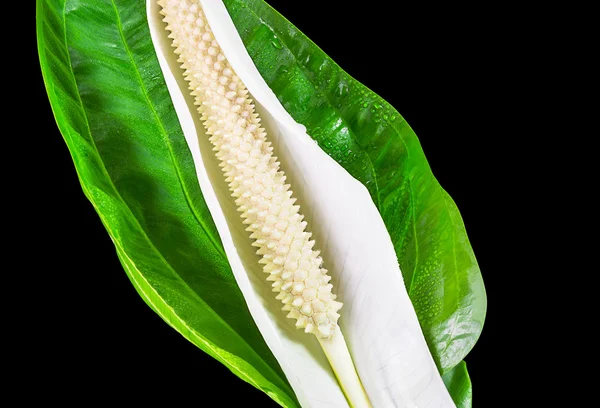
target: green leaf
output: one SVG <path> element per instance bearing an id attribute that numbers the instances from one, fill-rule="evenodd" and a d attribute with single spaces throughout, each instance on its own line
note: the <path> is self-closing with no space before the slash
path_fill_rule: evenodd
<path id="1" fill-rule="evenodd" d="M 442 378 L 453 399 L 454 402 L 458 408 L 472 408 L 472 387 L 465 361 L 462 361 L 452 369 L 444 374 Z"/>
<path id="2" fill-rule="evenodd" d="M 37 32 L 40 61 L 48 94 L 56 120 L 71 153 L 84 192 L 94 206 L 113 241 L 125 271 L 145 302 L 179 333 L 225 365 L 238 376 L 263 391 L 283 406 L 298 406 L 297 400 L 280 368 L 254 324 L 232 274 L 219 237 L 199 189 L 192 159 L 166 88 L 147 29 L 144 0 L 111 0 L 99 2 L 80 0 L 37 0 Z M 415 134 L 391 106 L 349 76 L 292 25 L 261 0 L 225 0 L 226 6 L 261 74 L 293 117 L 305 126 L 321 147 L 368 188 L 392 237 L 408 289 L 436 363 L 447 376 L 469 379 L 463 363 L 451 371 L 471 349 L 481 330 L 487 305 L 481 276 L 456 206 L 433 176 Z M 456 401 L 463 391 L 454 379 L 446 383 Z"/>
<path id="3" fill-rule="evenodd" d="M 278 365 L 254 324 L 232 275 L 218 236 L 200 192 L 191 157 L 176 117 L 149 38 L 144 10 L 139 1 L 109 1 L 92 3 L 82 0 L 38 0 L 37 5 L 38 50 L 46 87 L 58 125 L 71 152 L 83 190 L 94 206 L 111 237 L 126 272 L 145 302 L 169 324 L 194 344 L 224 364 L 238 376 L 268 394 L 283 406 L 298 406 L 294 395 Z"/>
<path id="4" fill-rule="evenodd" d="M 307 131 L 325 151 L 368 188 L 382 216 L 394 243 L 406 285 L 434 359 L 442 372 L 450 370 L 466 356 L 481 333 L 486 311 L 486 296 L 480 271 L 467 237 L 462 219 L 453 200 L 441 187 L 433 175 L 415 133 L 397 111 L 385 101 L 347 74 L 321 50 L 288 21 L 261 0 L 224 0 L 226 5 L 247 49 L 265 80 L 294 119 L 307 127 Z"/>

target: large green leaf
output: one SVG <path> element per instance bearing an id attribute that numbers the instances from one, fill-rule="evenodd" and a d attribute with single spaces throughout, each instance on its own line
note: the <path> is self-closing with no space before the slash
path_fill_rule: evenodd
<path id="1" fill-rule="evenodd" d="M 253 322 L 235 282 L 215 228 L 198 187 L 193 164 L 159 68 L 147 28 L 143 0 L 37 0 L 38 49 L 44 78 L 56 120 L 72 155 L 85 194 L 93 204 L 117 248 L 117 252 L 127 274 L 145 302 L 182 335 L 282 405 L 297 406 L 296 397 Z M 294 118 L 305 125 L 324 150 L 367 186 L 392 236 L 407 286 L 432 353 L 442 371 L 449 371 L 467 354 L 480 333 L 485 313 L 485 294 L 479 271 L 456 206 L 433 177 L 414 133 L 393 108 L 349 76 L 294 27 L 262 1 L 225 0 L 233 20 L 262 75 Z M 458 376 L 453 385 L 469 377 Z"/>
<path id="2" fill-rule="evenodd" d="M 451 197 L 443 190 L 433 175 L 415 133 L 397 111 L 384 100 L 347 74 L 321 50 L 288 21 L 261 0 L 224 0 L 226 5 L 249 52 L 261 74 L 290 114 L 307 128 L 308 132 L 322 148 L 368 188 L 382 216 L 394 243 L 407 288 L 433 356 L 442 372 L 450 370 L 463 359 L 475 343 L 482 329 L 486 310 L 486 298 L 482 278 L 459 212 Z"/>
<path id="3" fill-rule="evenodd" d="M 298 406 L 295 397 L 278 365 L 254 324 L 232 275 L 215 228 L 199 190 L 192 160 L 176 117 L 150 41 L 142 1 L 131 1 L 39 0 L 37 4 L 37 25 L 39 54 L 47 90 L 58 125 L 71 152 L 83 190 L 96 209 L 115 245 L 120 259 L 130 279 L 145 301 L 168 323 L 200 348 L 224 364 L 237 375 L 265 392 L 284 406 Z"/>

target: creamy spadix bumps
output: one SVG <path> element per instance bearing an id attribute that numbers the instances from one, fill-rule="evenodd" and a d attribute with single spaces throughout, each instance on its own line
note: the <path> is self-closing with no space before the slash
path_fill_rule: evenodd
<path id="1" fill-rule="evenodd" d="M 235 202 L 259 255 L 273 289 L 284 305 L 283 310 L 288 312 L 287 317 L 296 319 L 296 326 L 323 339 L 329 339 L 335 333 L 342 303 L 335 300 L 327 270 L 321 267 L 322 261 L 309 232 L 289 185 L 285 183 L 286 177 L 273 153 L 273 149 L 245 86 L 233 70 L 220 48 L 197 0 L 159 0 L 172 43 L 201 117 Z"/>

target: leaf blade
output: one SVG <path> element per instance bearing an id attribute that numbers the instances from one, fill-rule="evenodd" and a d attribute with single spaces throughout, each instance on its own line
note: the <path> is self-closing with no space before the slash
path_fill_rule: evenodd
<path id="1" fill-rule="evenodd" d="M 266 345 L 254 344 L 263 341 L 247 314 L 243 300 L 234 284 L 225 285 L 232 299 L 224 305 L 230 307 L 237 303 L 237 310 L 223 312 L 223 301 L 209 305 L 198 293 L 197 283 L 184 281 L 150 239 L 152 226 L 148 215 L 140 211 L 140 203 L 146 201 L 142 190 L 133 188 L 123 177 L 123 165 L 115 162 L 123 161 L 123 156 L 110 149 L 120 143 L 107 144 L 107 137 L 121 135 L 127 128 L 118 129 L 110 126 L 103 130 L 101 124 L 108 124 L 107 112 L 111 112 L 113 121 L 122 125 L 122 104 L 111 98 L 110 91 L 116 82 L 124 86 L 119 97 L 129 96 L 127 105 L 140 106 L 133 90 L 127 88 L 123 77 L 99 73 L 112 51 L 104 49 L 82 56 L 91 50 L 85 46 L 103 44 L 113 49 L 118 48 L 115 41 L 96 42 L 82 35 L 78 25 L 85 24 L 89 31 L 90 21 L 102 24 L 93 31 L 94 37 L 102 36 L 102 28 L 110 27 L 112 34 L 118 34 L 118 24 L 106 24 L 106 19 L 118 7 L 116 3 L 101 5 L 91 10 L 84 4 L 76 1 L 40 0 L 37 4 L 37 23 L 38 49 L 45 82 L 55 117 L 71 153 L 85 194 L 94 206 L 115 244 L 123 266 L 138 290 L 142 290 L 146 295 L 144 300 L 153 304 L 153 309 L 174 328 L 203 350 L 223 363 L 237 375 L 267 393 L 283 406 L 297 406 L 294 395 Z M 212 279 L 221 282 L 227 277 L 227 262 L 217 253 L 209 253 L 216 244 L 203 237 L 199 242 L 207 245 L 197 254 L 204 254 L 204 263 L 214 266 L 204 269 L 218 272 Z M 150 169 L 154 175 L 162 170 L 156 167 L 156 155 L 152 155 L 152 160 L 138 161 L 136 171 L 142 173 Z M 143 265 L 144 279 L 136 279 L 130 253 Z M 228 315 L 242 317 L 236 331 L 221 315 Z M 139 12 L 133 28 L 140 31 L 145 23 L 144 14 Z M 116 57 L 117 62 L 107 68 L 116 66 L 122 68 L 123 58 Z M 178 154 L 185 154 L 186 145 L 180 143 Z M 120 2 L 128 6 L 130 11 L 136 6 L 135 2 Z M 160 79 L 157 65 L 150 75 Z M 73 32 L 71 44 L 67 44 L 69 28 Z M 176 119 L 169 124 L 175 128 L 179 126 Z M 112 155 L 113 163 L 107 163 L 106 156 Z M 142 114 L 138 117 L 139 121 L 147 126 Z M 164 114 L 172 114 L 167 105 Z M 182 226 L 174 224 L 175 233 Z M 211 340 L 198 333 L 208 333 Z M 143 132 L 145 137 L 156 132 Z M 89 12 L 102 14 L 90 17 Z M 201 203 L 202 197 L 198 196 L 194 199 Z M 106 148 L 104 157 L 99 151 Z M 167 152 L 163 149 L 163 157 L 168 157 Z M 92 60 L 96 66 L 86 65 Z M 162 216 L 170 212 L 160 210 Z M 239 334 L 241 326 L 245 338 Z M 188 205 L 185 198 L 179 201 Z M 172 184 L 162 179 L 164 185 Z M 177 172 L 171 168 L 171 176 Z M 106 95 L 106 100 L 97 95 Z M 220 314 L 211 306 L 216 306 Z M 103 108 L 111 105 L 108 111 Z"/>

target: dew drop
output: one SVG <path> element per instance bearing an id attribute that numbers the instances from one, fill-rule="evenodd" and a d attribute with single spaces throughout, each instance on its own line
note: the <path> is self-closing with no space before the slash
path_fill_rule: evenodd
<path id="1" fill-rule="evenodd" d="M 278 49 L 282 49 L 283 47 L 282 43 L 281 42 L 278 37 L 274 37 L 271 41 L 271 45 L 275 48 Z"/>

